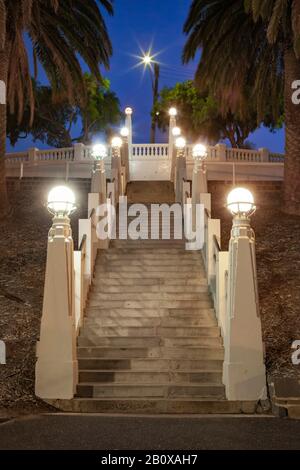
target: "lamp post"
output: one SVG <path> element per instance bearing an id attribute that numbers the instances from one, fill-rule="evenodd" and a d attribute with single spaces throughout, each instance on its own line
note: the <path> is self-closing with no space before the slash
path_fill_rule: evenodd
<path id="1" fill-rule="evenodd" d="M 44 290 L 43 308 L 40 331 L 40 340 L 37 345 L 37 356 L 35 390 L 37 396 L 46 399 L 70 399 L 74 397 L 78 376 L 78 366 L 76 358 L 76 341 L 75 322 L 74 263 L 74 252 L 72 234 L 69 216 L 76 209 L 74 192 L 65 186 L 59 186 L 54 188 L 49 192 L 47 206 L 50 213 L 54 216 L 52 226 L 49 232 L 48 239 L 47 257 Z"/>
<path id="2" fill-rule="evenodd" d="M 173 107 L 169 109 L 169 119 L 170 117 L 169 124 L 169 157 L 171 160 L 171 165 L 170 178 L 173 183 L 174 179 L 174 174 L 176 158 L 175 142 L 176 138 L 180 136 L 181 132 L 179 128 L 179 127 L 176 126 L 176 120 L 177 112 L 176 108 Z"/>
<path id="3" fill-rule="evenodd" d="M 192 155 L 194 159 L 194 165 L 192 177 L 192 203 L 193 211 L 192 209 L 193 224 L 193 228 L 195 231 L 196 223 L 196 212 L 197 204 L 203 203 L 202 198 L 207 196 L 200 196 L 202 195 L 206 195 L 208 191 L 207 186 L 207 178 L 206 167 L 204 162 L 207 157 L 207 149 L 205 145 L 199 143 L 194 146 L 192 151 Z"/>
<path id="4" fill-rule="evenodd" d="M 121 129 L 120 134 L 122 138 L 123 142 L 123 144 L 121 150 L 121 162 L 123 168 L 124 166 L 125 170 L 126 178 L 126 182 L 130 181 L 129 168 L 129 145 L 128 140 L 129 134 L 129 130 L 126 126 L 122 128 Z"/>
<path id="5" fill-rule="evenodd" d="M 133 141 L 132 132 L 132 117 L 133 111 L 131 107 L 127 107 L 125 110 L 125 126 L 128 130 L 129 131 L 128 138 L 128 144 L 129 160 L 131 159 L 132 155 L 132 139 Z"/>
<path id="6" fill-rule="evenodd" d="M 112 171 L 112 180 L 114 181 L 115 185 L 115 197 L 118 204 L 119 196 L 119 195 L 123 195 L 122 181 L 121 176 L 121 149 L 123 142 L 122 143 L 122 138 L 118 136 L 113 137 L 111 144 L 112 146 L 112 161 L 111 165 Z"/>
<path id="7" fill-rule="evenodd" d="M 104 160 L 107 156 L 107 149 L 105 145 L 101 144 L 97 144 L 93 146 L 92 153 L 95 163 L 94 169 L 92 173 L 91 190 L 92 193 L 99 193 L 99 202 L 103 204 L 106 200 L 106 176 L 105 169 Z"/>
<path id="8" fill-rule="evenodd" d="M 199 202 L 198 197 L 200 193 L 208 193 L 207 186 L 207 177 L 205 161 L 208 155 L 206 146 L 202 144 L 197 144 L 193 147 L 192 154 L 194 159 L 193 180 L 193 200 L 198 200 L 195 202 Z"/>
<path id="9" fill-rule="evenodd" d="M 186 162 L 185 153 L 186 145 L 186 141 L 184 137 L 178 137 L 175 142 L 175 146 L 177 150 L 176 153 L 176 167 L 175 190 L 175 201 L 182 203 L 182 196 L 183 180 L 186 179 Z"/>
<path id="10" fill-rule="evenodd" d="M 223 368 L 223 379 L 226 389 L 226 396 L 228 400 L 255 401 L 266 398 L 266 381 L 261 324 L 259 310 L 255 250 L 255 236 L 250 224 L 250 219 L 256 208 L 252 193 L 244 188 L 234 188 L 227 197 L 227 207 L 233 217 L 233 223 L 229 248 L 228 282 L 227 289 L 227 311 L 225 327 L 225 356 Z"/>

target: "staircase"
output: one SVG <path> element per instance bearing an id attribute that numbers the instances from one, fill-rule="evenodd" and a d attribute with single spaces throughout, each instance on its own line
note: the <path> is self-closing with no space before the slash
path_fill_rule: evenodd
<path id="1" fill-rule="evenodd" d="M 156 414 L 171 413 L 175 414 L 190 413 L 198 414 L 219 413 L 253 413 L 255 404 L 251 402 L 230 402 L 226 400 L 222 376 L 224 352 L 220 330 L 217 323 L 210 295 L 201 253 L 185 250 L 185 240 L 175 240 L 172 232 L 170 240 L 112 240 L 108 250 L 98 250 L 93 280 L 83 325 L 78 338 L 77 351 L 79 371 L 79 381 L 75 398 L 68 400 L 47 400 L 53 405 L 65 411 L 92 413 L 123 413 Z M 128 202 L 138 201 L 150 205 L 150 194 L 155 203 L 166 201 L 173 203 L 174 188 L 163 183 L 161 192 L 158 187 L 147 189 L 144 184 L 129 186 Z M 160 222 L 159 228 L 160 234 L 163 228 Z M 153 194 L 159 195 L 154 201 Z M 167 194 L 162 193 L 168 188 Z"/>

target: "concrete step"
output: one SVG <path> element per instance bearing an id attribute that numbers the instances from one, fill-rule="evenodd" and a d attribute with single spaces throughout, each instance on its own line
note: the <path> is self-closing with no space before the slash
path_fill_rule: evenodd
<path id="1" fill-rule="evenodd" d="M 148 348 L 146 347 L 142 348 L 126 347 L 112 347 L 89 346 L 85 347 L 77 347 L 78 358 L 103 358 L 114 359 L 122 357 L 123 358 L 160 358 L 167 359 L 206 360 L 206 359 L 213 360 L 223 360 L 224 356 L 224 352 L 222 347 L 196 347 L 184 348 L 176 347 L 178 348 L 155 347 Z"/>
<path id="2" fill-rule="evenodd" d="M 155 317 L 165 319 L 183 320 L 188 319 L 212 319 L 216 322 L 213 309 L 208 307 L 199 308 L 186 310 L 181 308 L 143 308 L 145 309 L 137 308 L 100 308 L 95 306 L 86 308 L 87 321 L 88 320 L 94 321 L 104 317 L 113 318 L 131 317 L 132 318 L 144 318 Z"/>
<path id="3" fill-rule="evenodd" d="M 115 273 L 113 272 L 127 273 L 131 272 L 138 273 L 142 275 L 153 272 L 166 273 L 168 274 L 172 272 L 178 273 L 178 263 L 171 265 L 153 265 L 155 266 L 147 265 L 142 265 L 136 266 L 122 263 L 124 264 L 117 264 L 119 265 L 107 264 L 108 265 L 100 264 L 95 266 L 95 276 L 99 273 L 104 273 L 108 272 Z M 198 273 L 204 275 L 203 267 L 192 265 L 180 265 L 180 273 Z"/>
<path id="4" fill-rule="evenodd" d="M 49 404 L 65 412 L 80 413 L 107 413 L 146 414 L 193 414 L 197 415 L 214 414 L 216 415 L 221 414 L 255 414 L 256 403 L 249 401 L 245 402 L 235 401 L 228 401 L 224 399 L 187 398 L 147 399 L 93 398 L 75 398 L 71 400 L 46 400 Z"/>
<path id="5" fill-rule="evenodd" d="M 143 339 L 143 337 L 158 337 L 163 338 L 174 337 L 178 338 L 193 337 L 207 337 L 220 338 L 220 332 L 219 328 L 215 326 L 211 327 L 186 327 L 179 326 L 181 327 L 149 326 L 148 327 L 142 326 L 136 326 L 132 327 L 128 326 L 109 326 L 109 327 L 85 325 L 81 330 L 79 338 L 82 337 L 96 336 L 107 337 L 113 336 L 118 337 L 128 337 L 129 339 L 133 337 Z"/>
<path id="6" fill-rule="evenodd" d="M 161 280 L 170 279 L 179 279 L 182 283 L 186 282 L 188 285 L 188 280 L 198 278 L 202 279 L 205 278 L 205 274 L 201 271 L 191 272 L 193 271 L 183 272 L 179 270 L 175 271 L 150 271 L 146 270 L 132 271 L 122 271 L 118 270 L 114 271 L 110 271 L 102 269 L 99 269 L 95 271 L 94 275 L 98 280 L 102 278 L 111 279 L 134 279 L 134 280 L 143 278 L 144 279 L 163 279 Z"/>
<path id="7" fill-rule="evenodd" d="M 98 275 L 93 278 L 93 285 L 96 286 L 106 287 L 119 286 L 130 286 L 134 287 L 139 286 L 139 287 L 150 286 L 170 287 L 173 289 L 180 288 L 185 289 L 185 287 L 193 288 L 199 286 L 205 286 L 207 290 L 208 283 L 205 276 L 201 277 L 202 276 L 183 278 L 167 278 L 165 275 L 163 278 L 155 277 L 142 278 L 141 276 L 137 277 L 133 279 L 125 277 L 117 278 L 109 278 L 104 275 Z M 147 291 L 147 288 L 145 287 L 144 291 Z"/>
<path id="8" fill-rule="evenodd" d="M 107 383 L 103 384 L 93 383 L 80 383 L 77 387 L 77 394 L 76 396 L 84 398 L 122 397 L 124 398 L 129 397 L 133 398 L 140 397 L 147 398 L 157 397 L 164 398 L 187 397 L 208 398 L 215 397 L 220 399 L 224 398 L 224 386 L 221 384 L 208 383 L 196 384 L 172 384 L 168 385 L 152 384 L 143 385 L 137 384 L 129 384 Z"/>
<path id="9" fill-rule="evenodd" d="M 108 254 L 132 255 L 136 255 L 140 254 L 145 255 L 152 255 L 159 256 L 157 255 L 178 256 L 185 255 L 196 256 L 196 254 L 201 257 L 201 254 L 198 252 L 187 250 L 186 251 L 184 243 L 181 247 L 166 247 L 162 248 L 158 246 L 148 247 L 143 246 L 142 242 L 138 242 L 140 243 L 135 248 L 131 247 L 125 248 L 125 245 L 119 247 L 115 247 L 110 245 L 109 250 L 106 250 Z M 100 254 L 103 251 L 99 250 Z"/>
<path id="10" fill-rule="evenodd" d="M 138 284 L 134 285 L 127 285 L 123 286 L 113 285 L 99 283 L 97 284 L 93 283 L 90 292 L 94 293 L 103 294 L 120 294 L 133 293 L 137 295 L 139 294 L 152 293 L 151 295 L 159 293 L 164 293 L 168 294 L 173 293 L 177 295 L 184 294 L 191 294 L 208 293 L 207 285 L 185 286 L 159 285 L 158 283 L 153 285 L 149 285 L 147 286 Z"/>
<path id="11" fill-rule="evenodd" d="M 110 249 L 105 252 L 99 250 L 97 258 L 97 262 L 101 262 L 103 260 L 111 261 L 124 260 L 122 261 L 129 260 L 161 261 L 165 260 L 166 261 L 170 260 L 181 261 L 185 260 L 190 261 L 198 261 L 203 264 L 202 256 L 199 252 L 187 251 L 180 253 L 174 253 L 170 252 L 157 254 L 157 252 L 149 253 L 149 250 L 145 250 L 145 252 L 140 251 L 136 253 L 132 250 L 116 250 Z"/>
<path id="12" fill-rule="evenodd" d="M 129 308 L 138 309 L 156 309 L 161 308 L 165 309 L 192 308 L 211 308 L 213 303 L 209 300 L 198 301 L 186 300 L 134 300 L 130 301 L 122 300 L 106 300 L 94 299 L 92 296 L 89 301 L 89 307 L 96 307 L 99 309 L 105 309 L 124 308 L 131 309 Z"/>
<path id="13" fill-rule="evenodd" d="M 203 266 L 201 259 L 190 258 L 186 256 L 173 256 L 171 255 L 163 259 L 159 259 L 159 256 L 155 259 L 147 258 L 143 258 L 137 255 L 136 257 L 120 256 L 116 259 L 112 259 L 102 256 L 97 258 L 96 262 L 96 266 L 123 266 L 124 264 L 130 266 L 170 266 L 178 265 L 178 262 L 184 266 Z"/>
<path id="14" fill-rule="evenodd" d="M 158 317 L 146 317 L 142 316 L 138 318 L 134 317 L 117 317 L 112 315 L 112 316 L 99 317 L 95 318 L 86 318 L 84 322 L 84 327 L 96 330 L 99 327 L 155 327 L 159 326 L 172 327 L 195 327 L 210 328 L 216 326 L 216 320 L 213 318 L 183 318 L 178 319 Z"/>
<path id="15" fill-rule="evenodd" d="M 128 348 L 132 347 L 139 348 L 148 347 L 146 348 L 159 347 L 173 348 L 178 347 L 182 348 L 195 347 L 218 347 L 222 345 L 222 341 L 220 337 L 208 337 L 210 336 L 183 338 L 180 337 L 176 338 L 164 338 L 157 336 L 141 336 L 137 337 L 131 336 L 101 336 L 90 334 L 86 334 L 86 335 L 78 337 L 77 342 L 79 346 L 98 346 L 117 347 Z"/>
<path id="16" fill-rule="evenodd" d="M 123 358 L 111 359 L 99 358 L 83 358 L 79 359 L 78 364 L 80 370 L 107 370 L 154 371 L 187 371 L 187 370 L 191 371 L 198 370 L 222 373 L 223 363 L 221 360 L 198 360 L 192 359 L 188 360 L 180 359 L 181 360 L 171 359 L 141 358 L 140 359 L 132 358 L 125 359 Z"/>
<path id="17" fill-rule="evenodd" d="M 177 384 L 186 383 L 196 384 L 197 383 L 217 383 L 222 384 L 222 372 L 218 371 L 198 370 L 181 372 L 173 371 L 147 371 L 149 372 L 141 371 L 95 370 L 79 370 L 79 383 L 103 383 L 136 384 L 147 384 L 156 383 L 161 385 L 165 385 L 171 383 Z"/>
<path id="18" fill-rule="evenodd" d="M 89 297 L 89 301 L 140 301 L 153 301 L 155 298 L 155 302 L 172 300 L 173 301 L 201 301 L 210 302 L 211 298 L 206 289 L 206 292 L 195 293 L 173 292 L 171 293 L 158 291 L 154 293 L 150 292 L 134 293 L 136 292 L 110 293 L 102 293 L 97 291 L 97 289 L 93 289 L 90 293 Z"/>

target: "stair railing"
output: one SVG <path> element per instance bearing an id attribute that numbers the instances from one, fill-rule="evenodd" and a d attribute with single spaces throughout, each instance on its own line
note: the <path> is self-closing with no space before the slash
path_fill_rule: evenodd
<path id="1" fill-rule="evenodd" d="M 222 251 L 220 239 L 220 220 L 211 218 L 211 214 L 206 206 L 204 213 L 204 244 L 202 252 L 208 282 L 218 323 L 223 338 L 224 346 L 223 381 L 226 391 L 226 396 L 228 400 L 255 401 L 266 398 L 265 375 L 265 368 L 263 360 L 263 349 L 256 283 L 255 248 L 255 241 L 249 218 L 242 216 L 235 216 L 228 251 Z M 200 194 L 200 200 L 209 201 L 208 195 Z"/>

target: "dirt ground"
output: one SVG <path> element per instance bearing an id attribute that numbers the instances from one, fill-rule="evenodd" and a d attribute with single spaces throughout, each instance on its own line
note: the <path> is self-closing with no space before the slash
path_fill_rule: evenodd
<path id="1" fill-rule="evenodd" d="M 42 305 L 47 236 L 52 221 L 44 205 L 45 195 L 40 191 L 17 193 L 12 201 L 14 210 L 13 215 L 9 220 L 0 222 L 0 339 L 5 341 L 7 348 L 7 365 L 0 365 L 0 417 L 18 412 L 31 413 L 49 409 L 34 396 L 35 345 L 38 338 Z M 291 360 L 291 343 L 300 337 L 300 217 L 285 216 L 277 209 L 258 210 L 252 221 L 257 238 L 257 257 L 260 304 L 268 372 L 279 376 L 300 377 L 300 366 L 293 366 Z M 232 220 L 225 209 L 214 210 L 214 215 L 222 218 L 222 248 L 227 249 Z M 77 241 L 77 222 L 79 217 L 85 217 L 86 208 L 82 207 L 72 218 L 72 224 L 76 248 Z"/>

